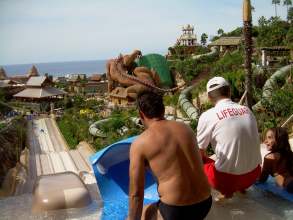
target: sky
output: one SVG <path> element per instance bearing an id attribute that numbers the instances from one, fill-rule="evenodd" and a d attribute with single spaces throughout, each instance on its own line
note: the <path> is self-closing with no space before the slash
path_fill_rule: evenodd
<path id="1" fill-rule="evenodd" d="M 202 33 L 212 36 L 217 34 L 217 29 L 222 28 L 226 33 L 242 25 L 242 0 L 111 0 L 5 0 L 0 0 L 0 65 L 52 62 L 108 59 L 121 54 L 130 53 L 135 49 L 140 49 L 143 54 L 152 53 L 166 54 L 168 47 L 172 46 L 180 36 L 182 26 L 186 24 L 193 24 L 199 42 Z M 257 24 L 258 18 L 263 15 L 267 18 L 273 16 L 275 12 L 270 0 L 250 0 L 255 9 L 253 13 L 253 23 Z M 286 19 L 286 6 L 278 5 L 278 14 L 281 18 Z"/>

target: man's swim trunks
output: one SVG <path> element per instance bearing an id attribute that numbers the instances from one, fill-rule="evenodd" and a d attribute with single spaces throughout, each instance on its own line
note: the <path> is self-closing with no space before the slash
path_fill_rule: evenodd
<path id="1" fill-rule="evenodd" d="M 168 205 L 159 200 L 157 203 L 157 205 L 164 220 L 200 220 L 204 219 L 207 215 L 211 207 L 212 203 L 212 197 L 210 196 L 209 198 L 201 202 L 195 204 L 183 206 Z"/>
<path id="2" fill-rule="evenodd" d="M 223 194 L 227 196 L 232 196 L 234 192 L 239 191 L 243 191 L 255 183 L 261 172 L 261 169 L 259 165 L 256 168 L 249 172 L 245 174 L 239 175 L 237 175 L 226 173 L 221 172 L 216 170 L 215 165 L 215 161 L 207 157 L 203 157 L 204 166 L 204 170 L 210 184 L 213 188 L 219 191 Z"/>

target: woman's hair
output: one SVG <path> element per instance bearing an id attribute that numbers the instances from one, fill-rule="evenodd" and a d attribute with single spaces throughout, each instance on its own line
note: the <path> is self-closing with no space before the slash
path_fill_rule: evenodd
<path id="1" fill-rule="evenodd" d="M 293 153 L 291 150 L 291 148 L 288 140 L 289 138 L 288 133 L 286 129 L 281 127 L 274 127 L 276 128 L 271 128 L 266 131 L 271 131 L 274 133 L 275 139 L 276 142 L 274 146 L 272 146 L 272 152 L 276 152 L 280 153 L 280 162 L 284 160 L 285 160 L 286 168 L 289 171 L 290 175 L 293 175 Z"/>

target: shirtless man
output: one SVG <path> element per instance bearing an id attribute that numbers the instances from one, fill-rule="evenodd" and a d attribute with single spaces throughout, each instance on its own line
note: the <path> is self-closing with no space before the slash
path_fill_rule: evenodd
<path id="1" fill-rule="evenodd" d="M 130 168 L 129 173 L 130 177 L 129 196 L 129 215 L 128 219 L 132 220 L 143 219 L 163 219 L 167 220 L 184 219 L 203 219 L 209 211 L 212 203 L 208 181 L 204 173 L 201 159 L 194 134 L 191 128 L 183 123 L 173 121 L 169 121 L 164 118 L 164 106 L 161 96 L 151 91 L 145 91 L 138 95 L 137 101 L 140 118 L 146 129 L 132 144 L 130 150 Z M 157 203 L 147 206 L 143 208 L 144 188 L 144 178 L 146 169 L 150 169 L 157 180 L 160 199 Z"/>

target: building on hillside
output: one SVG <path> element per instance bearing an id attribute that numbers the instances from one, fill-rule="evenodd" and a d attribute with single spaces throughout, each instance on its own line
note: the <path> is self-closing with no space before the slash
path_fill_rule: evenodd
<path id="1" fill-rule="evenodd" d="M 56 76 L 58 77 L 53 77 L 53 79 L 52 79 L 54 83 L 60 83 L 67 84 L 67 81 L 65 76 Z"/>
<path id="2" fill-rule="evenodd" d="M 124 107 L 128 105 L 129 103 L 129 101 L 126 93 L 125 88 L 119 87 L 117 87 L 109 94 L 111 102 L 115 105 L 120 106 L 124 106 Z"/>
<path id="3" fill-rule="evenodd" d="M 89 78 L 90 81 L 100 82 L 102 79 L 102 75 L 100 74 L 92 74 Z"/>
<path id="4" fill-rule="evenodd" d="M 101 79 L 104 79 L 104 75 L 94 74 L 91 77 L 87 78 L 84 76 L 79 75 L 81 74 L 76 74 L 68 80 L 69 84 L 68 85 L 68 91 L 72 94 L 79 94 L 88 96 L 103 95 L 107 92 L 107 82 Z"/>
<path id="5" fill-rule="evenodd" d="M 212 47 L 218 47 L 220 53 L 225 53 L 226 51 L 230 52 L 239 49 L 243 41 L 243 38 L 241 37 L 220 37 L 220 38 L 214 41 L 207 46 Z"/>
<path id="6" fill-rule="evenodd" d="M 8 79 L 0 80 L 0 89 L 1 93 L 5 96 L 5 99 L 8 100 L 12 99 L 13 95 L 23 90 L 24 88 L 24 84 L 21 84 L 13 80 L 6 78 Z"/>
<path id="7" fill-rule="evenodd" d="M 45 111 L 49 109 L 50 108 L 50 104 L 51 102 L 55 102 L 61 99 L 63 99 L 66 94 L 67 93 L 63 91 L 56 88 L 52 87 L 52 81 L 46 76 L 31 76 L 27 82 L 26 84 L 26 88 L 22 91 L 14 95 L 15 96 L 13 97 L 22 102 L 27 106 L 31 106 L 30 104 L 31 102 L 34 107 L 33 108 L 34 110 Z"/>
<path id="8" fill-rule="evenodd" d="M 87 79 L 86 74 L 70 74 L 66 76 L 68 81 L 77 82 L 75 81 L 85 80 Z"/>
<path id="9" fill-rule="evenodd" d="M 293 60 L 293 57 L 290 56 L 293 55 L 290 49 L 291 48 L 289 48 L 285 46 L 276 46 L 274 47 L 262 47 L 258 49 L 261 51 L 261 61 L 262 66 L 273 66 L 278 63 L 283 62 L 289 63 L 289 60 Z"/>
<path id="10" fill-rule="evenodd" d="M 188 24 L 182 27 L 182 32 L 183 32 L 181 36 L 177 39 L 176 45 L 181 46 L 186 46 L 190 47 L 198 45 L 197 44 L 197 39 L 195 34 L 194 33 L 194 26 Z"/>
<path id="11" fill-rule="evenodd" d="M 194 32 L 194 26 L 187 24 L 182 27 L 182 33 L 179 38 L 177 38 L 176 42 L 174 45 L 174 46 L 168 48 L 168 53 L 166 57 L 168 59 L 172 59 L 173 56 L 176 56 L 176 60 L 178 58 L 183 59 L 187 56 L 191 55 L 191 54 L 195 53 L 196 49 L 199 45 L 197 42 L 197 38 Z"/>

